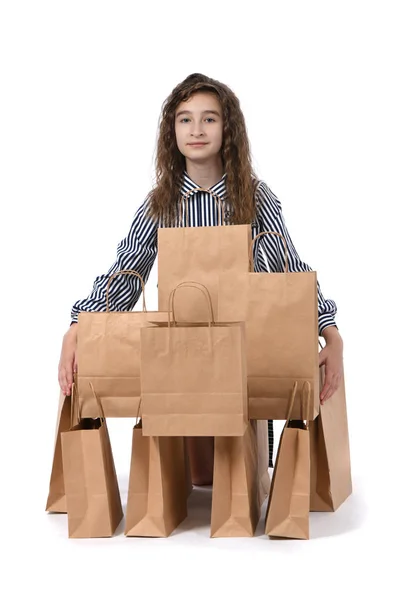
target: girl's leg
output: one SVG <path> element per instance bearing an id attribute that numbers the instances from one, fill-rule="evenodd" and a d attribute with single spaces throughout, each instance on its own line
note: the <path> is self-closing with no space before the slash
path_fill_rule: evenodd
<path id="1" fill-rule="evenodd" d="M 214 453 L 214 437 L 187 437 L 187 448 L 190 464 L 193 485 L 201 486 L 202 485 L 211 485 L 213 481 Z"/>

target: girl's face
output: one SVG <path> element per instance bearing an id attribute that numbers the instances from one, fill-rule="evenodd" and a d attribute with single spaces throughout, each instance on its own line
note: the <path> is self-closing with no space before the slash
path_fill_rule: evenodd
<path id="1" fill-rule="evenodd" d="M 207 92 L 196 92 L 189 100 L 180 103 L 176 110 L 175 117 L 175 131 L 177 143 L 179 149 L 186 159 L 195 162 L 209 162 L 219 157 L 222 144 L 223 134 L 223 123 L 221 106 L 218 99 L 214 94 Z"/>

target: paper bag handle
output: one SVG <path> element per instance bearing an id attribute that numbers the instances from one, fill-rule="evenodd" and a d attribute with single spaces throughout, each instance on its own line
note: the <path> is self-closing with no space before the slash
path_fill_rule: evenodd
<path id="1" fill-rule="evenodd" d="M 139 425 L 138 424 L 139 418 L 139 416 L 141 417 L 142 416 L 141 409 L 142 400 L 142 396 L 140 396 L 139 400 L 137 413 L 136 417 L 136 421 L 135 426 Z"/>
<path id="2" fill-rule="evenodd" d="M 71 422 L 73 422 L 73 413 L 76 408 L 77 424 L 82 420 L 81 412 L 81 408 L 79 404 L 79 396 L 77 392 L 77 378 L 75 377 L 75 373 L 72 385 L 71 396 Z M 90 386 L 98 407 L 100 412 L 100 419 L 104 421 L 105 419 L 103 408 L 100 401 L 95 393 L 92 383 L 89 380 L 89 386 Z"/>
<path id="3" fill-rule="evenodd" d="M 285 423 L 284 427 L 287 427 L 289 423 L 291 416 L 298 385 L 298 381 L 295 381 L 293 385 L 289 402 L 289 406 L 286 419 L 286 423 Z"/>
<path id="4" fill-rule="evenodd" d="M 211 313 L 212 317 L 211 321 L 214 325 L 215 322 L 214 313 L 212 305 L 212 301 L 210 293 L 208 288 L 203 284 L 199 282 L 189 280 L 180 283 L 174 288 L 173 293 L 173 297 L 175 297 L 175 293 L 178 288 L 181 287 L 196 287 L 202 290 L 206 293 L 208 297 L 209 305 L 211 308 Z"/>
<path id="5" fill-rule="evenodd" d="M 308 429 L 308 417 L 310 406 L 311 390 L 311 386 L 309 381 L 305 381 L 303 384 L 301 402 L 301 419 L 306 422 L 306 426 Z M 298 385 L 298 381 L 295 381 L 292 390 L 289 402 L 289 406 L 287 414 L 286 422 L 284 427 L 287 427 L 290 421 L 293 408 Z M 304 402 L 306 399 L 306 407 L 305 418 L 304 415 L 303 409 L 304 407 Z M 307 398 L 306 395 L 306 387 L 307 389 Z"/>
<path id="6" fill-rule="evenodd" d="M 109 287 L 112 279 L 118 275 L 134 275 L 138 277 L 140 281 L 142 289 L 143 305 L 143 309 L 142 307 L 143 312 L 147 312 L 145 300 L 145 286 L 144 281 L 141 275 L 137 271 L 131 270 L 120 270 L 110 276 L 107 283 L 106 292 L 106 312 L 110 312 L 109 307 Z"/>
<path id="7" fill-rule="evenodd" d="M 309 381 L 305 381 L 303 385 L 302 391 L 301 410 L 302 420 L 307 422 L 305 423 L 307 428 L 308 428 L 308 424 L 309 420 L 308 418 L 310 407 L 311 390 L 311 386 Z M 304 400 L 306 400 L 306 406 L 305 417 L 303 411 L 304 405 Z M 307 392 L 305 390 L 306 390 L 307 387 Z M 306 398 L 306 392 L 307 396 Z"/>
<path id="8" fill-rule="evenodd" d="M 92 391 L 94 397 L 96 401 L 100 414 L 100 419 L 103 421 L 105 421 L 105 416 L 103 408 L 99 398 L 97 396 L 94 389 L 93 385 L 91 381 L 89 381 L 89 385 Z"/>
<path id="9" fill-rule="evenodd" d="M 225 207 L 222 198 L 210 190 L 208 189 L 199 187 L 189 191 L 183 196 L 179 205 L 178 220 L 178 225 L 183 227 L 183 205 L 185 202 L 186 216 L 188 215 L 188 208 L 189 194 L 194 191 L 202 191 L 206 192 L 212 196 L 216 199 L 219 205 L 219 213 L 220 221 L 221 225 L 225 225 Z"/>
<path id="10" fill-rule="evenodd" d="M 286 240 L 283 235 L 278 232 L 272 231 L 265 231 L 267 232 L 262 232 L 255 236 L 250 245 L 249 254 L 249 261 L 250 271 L 253 272 L 254 270 L 254 260 L 253 253 L 254 247 L 256 240 L 262 236 L 267 235 L 274 235 L 279 237 L 283 240 L 285 253 L 285 263 L 284 272 L 288 274 L 288 253 L 287 244 Z"/>
<path id="11" fill-rule="evenodd" d="M 215 324 L 211 296 L 207 287 L 200 283 L 191 281 L 186 281 L 179 284 L 171 291 L 168 302 L 168 327 L 172 326 L 171 325 L 171 312 L 172 314 L 172 324 L 176 326 L 177 322 L 175 316 L 175 308 L 174 304 L 176 291 L 180 288 L 186 287 L 190 287 L 196 289 L 203 294 L 207 302 L 209 313 L 209 318 L 208 323 L 210 327 Z"/>
<path id="12" fill-rule="evenodd" d="M 79 403 L 79 399 L 77 391 L 77 384 L 76 379 L 74 374 L 74 376 L 73 381 L 71 389 L 71 424 L 73 425 L 75 421 L 74 416 L 75 418 L 75 409 L 76 411 L 76 418 L 78 423 L 80 422 L 81 418 L 81 413 Z"/>

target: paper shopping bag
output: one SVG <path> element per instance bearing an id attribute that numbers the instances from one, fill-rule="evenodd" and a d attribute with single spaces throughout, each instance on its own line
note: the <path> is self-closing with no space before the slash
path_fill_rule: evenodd
<path id="1" fill-rule="evenodd" d="M 320 408 L 320 414 L 315 420 L 310 422 L 311 481 L 311 494 L 310 507 L 311 511 L 336 511 L 339 507 L 352 493 L 352 486 L 350 452 L 345 389 L 345 382 L 343 377 L 339 389 Z M 321 374 L 321 389 L 323 384 L 325 367 L 323 365 L 320 370 Z"/>
<path id="2" fill-rule="evenodd" d="M 219 196 L 207 190 L 216 200 L 221 225 L 197 227 L 192 225 L 188 203 L 183 200 L 180 207 L 182 211 L 179 220 L 178 227 L 160 227 L 158 231 L 158 302 L 159 310 L 164 311 L 168 310 L 168 302 L 170 294 L 181 282 L 193 280 L 203 284 L 209 291 L 214 311 L 217 315 L 218 303 L 218 274 L 224 272 L 239 272 L 248 270 L 248 249 L 251 239 L 251 225 L 226 225 L 224 204 Z M 188 289 L 185 294 L 185 298 L 181 297 L 178 306 L 180 316 L 183 321 L 195 322 L 208 320 L 200 297 L 192 290 Z"/>
<path id="3" fill-rule="evenodd" d="M 143 278 L 134 271 L 127 270 L 114 273 L 109 279 L 107 287 L 107 312 L 80 312 L 78 316 L 77 351 L 78 373 L 78 392 L 83 417 L 92 417 L 97 414 L 97 407 L 92 395 L 89 384 L 91 382 L 102 404 L 106 417 L 136 417 L 140 396 L 140 330 L 148 325 L 148 321 L 166 320 L 167 314 L 146 311 Z M 138 277 L 142 283 L 143 303 L 143 311 L 110 312 L 108 297 L 112 281 L 116 277 L 130 276 Z"/>
<path id="4" fill-rule="evenodd" d="M 288 263 L 286 258 L 285 273 L 254 273 L 247 270 L 219 274 L 218 299 L 218 321 L 244 321 L 246 325 L 246 343 L 248 378 L 249 408 L 249 417 L 256 419 L 284 419 L 286 414 L 286 403 L 295 380 L 299 382 L 300 387 L 305 380 L 311 384 L 312 396 L 309 419 L 313 419 L 319 413 L 319 385 L 317 281 L 316 272 L 306 272 L 296 273 L 288 272 Z M 293 418 L 300 419 L 300 394 L 297 394 L 293 411 Z M 253 247 L 262 235 L 281 235 L 274 232 L 265 232 L 256 237 L 250 246 L 250 259 L 253 255 Z"/>
<path id="5" fill-rule="evenodd" d="M 259 520 L 261 507 L 269 488 L 269 477 L 266 465 L 267 446 L 263 448 L 258 447 L 258 439 L 265 440 L 265 431 L 258 435 L 257 429 L 259 428 L 257 421 L 250 421 L 243 436 L 233 437 L 215 437 L 215 449 L 211 523 L 211 537 L 249 537 L 253 536 Z"/>
<path id="6" fill-rule="evenodd" d="M 66 396 L 60 391 L 59 405 L 56 426 L 56 436 L 48 496 L 45 510 L 50 512 L 63 513 L 67 513 L 66 499 L 65 494 L 61 442 L 61 433 L 70 429 L 73 425 L 72 404 L 70 396 Z"/>
<path id="7" fill-rule="evenodd" d="M 109 537 L 113 535 L 123 516 L 121 501 L 110 441 L 105 418 L 99 403 L 99 418 L 82 418 L 79 414 L 79 423 L 68 431 L 61 434 L 63 468 L 68 518 L 68 532 L 70 538 L 82 538 Z"/>
<path id="8" fill-rule="evenodd" d="M 301 421 L 291 420 L 291 416 L 298 382 L 294 382 L 287 419 L 281 435 L 275 467 L 273 475 L 269 501 L 267 509 L 265 533 L 272 537 L 280 537 L 300 539 L 309 539 L 310 482 L 310 447 L 308 426 Z M 307 381 L 303 386 L 303 403 L 305 407 L 304 414 L 308 414 L 307 407 L 310 397 L 310 385 Z"/>
<path id="9" fill-rule="evenodd" d="M 143 435 L 162 436 L 243 436 L 247 422 L 247 387 L 244 328 L 242 323 L 218 323 L 213 320 L 212 304 L 206 290 L 197 288 L 197 294 L 203 293 L 209 312 L 209 323 L 179 323 L 175 320 L 174 299 L 171 295 L 172 321 L 141 329 L 141 370 L 143 421 Z M 176 291 L 182 291 L 182 284 Z"/>
<path id="10" fill-rule="evenodd" d="M 125 532 L 125 536 L 152 537 L 167 537 L 187 517 L 187 498 L 191 483 L 188 479 L 189 474 L 183 437 L 163 437 L 143 436 L 141 421 L 133 430 L 132 449 L 127 508 Z"/>

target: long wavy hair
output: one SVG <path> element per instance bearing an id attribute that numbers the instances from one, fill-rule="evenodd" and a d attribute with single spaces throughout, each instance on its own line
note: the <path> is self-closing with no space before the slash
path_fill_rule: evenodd
<path id="1" fill-rule="evenodd" d="M 159 124 L 156 159 L 156 180 L 154 189 L 150 192 L 149 215 L 169 226 L 173 225 L 177 218 L 179 199 L 181 195 L 181 179 L 186 167 L 185 158 L 178 148 L 175 133 L 175 115 L 177 107 L 181 102 L 186 101 L 197 92 L 209 92 L 215 94 L 221 105 L 223 121 L 223 135 L 221 153 L 223 168 L 226 175 L 226 194 L 229 205 L 230 223 L 235 224 L 246 224 L 251 222 L 255 215 L 254 193 L 256 178 L 251 161 L 250 147 L 244 118 L 238 98 L 229 87 L 218 81 L 198 73 L 190 74 L 183 82 L 176 86 L 163 104 Z"/>

